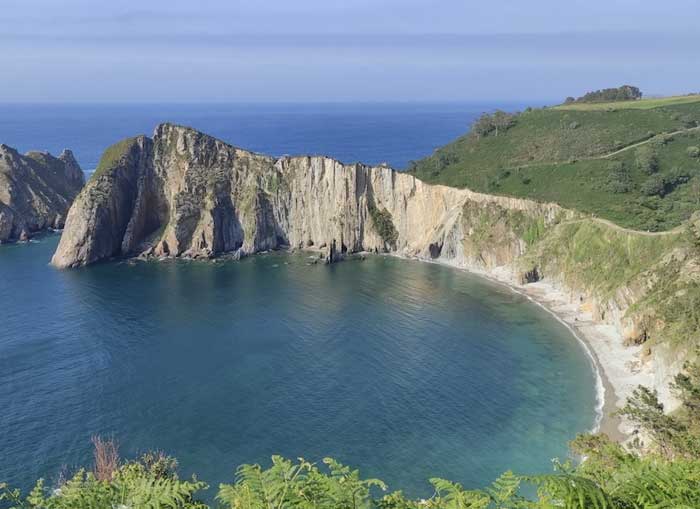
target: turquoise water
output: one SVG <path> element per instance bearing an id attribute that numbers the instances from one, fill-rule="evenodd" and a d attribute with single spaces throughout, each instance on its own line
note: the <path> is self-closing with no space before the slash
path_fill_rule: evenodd
<path id="1" fill-rule="evenodd" d="M 427 478 L 440 475 L 473 487 L 486 485 L 508 467 L 524 473 L 551 471 L 550 458 L 566 455 L 566 442 L 594 424 L 595 380 L 587 355 L 569 331 L 545 311 L 516 294 L 471 275 L 440 266 L 382 257 L 330 266 L 308 265 L 305 255 L 271 254 L 228 263 L 167 262 L 143 264 L 111 263 L 74 271 L 56 271 L 47 265 L 59 237 L 50 235 L 28 244 L 0 246 L 0 479 L 27 488 L 41 475 L 51 483 L 64 470 L 91 463 L 90 436 L 97 433 L 116 437 L 126 458 L 155 447 L 178 457 L 184 474 L 196 472 L 213 486 L 232 479 L 234 467 L 243 462 L 263 462 L 274 453 L 317 460 L 330 455 L 415 496 L 430 494 Z M 104 147 L 126 136 L 151 132 L 158 121 L 185 123 L 235 144 L 271 154 L 324 153 L 345 161 L 383 162 L 401 167 L 461 134 L 477 114 L 499 105 L 369 105 L 0 105 L 0 141 L 23 150 L 72 148 L 86 171 L 94 167 Z"/>
<path id="2" fill-rule="evenodd" d="M 244 462 L 263 462 L 274 453 L 317 460 L 330 455 L 413 495 L 429 495 L 428 477 L 448 477 L 469 486 L 483 486 L 509 467 L 525 474 L 551 470 L 550 458 L 566 455 L 566 442 L 594 422 L 594 377 L 586 353 L 565 327 L 524 297 L 472 275 L 442 266 L 379 256 L 329 266 L 308 264 L 307 255 L 273 254 L 252 257 L 239 262 L 192 262 L 110 263 L 72 271 L 57 271 L 46 265 L 59 239 L 54 234 L 31 243 L 0 247 L 0 299 L 3 315 L 0 337 L 0 479 L 27 487 L 39 475 L 54 480 L 62 469 L 91 462 L 89 437 L 96 432 L 118 438 L 124 457 L 155 447 L 178 457 L 184 473 L 196 472 L 213 485 L 232 479 L 234 466 Z"/>

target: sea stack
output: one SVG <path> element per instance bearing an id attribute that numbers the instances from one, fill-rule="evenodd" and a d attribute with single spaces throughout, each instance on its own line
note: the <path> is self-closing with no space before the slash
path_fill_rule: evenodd
<path id="1" fill-rule="evenodd" d="M 69 207 L 84 184 L 83 173 L 71 151 L 65 149 L 57 158 L 46 152 L 29 152 L 24 155 L 3 143 L 0 147 L 0 242 L 4 242 L 27 239 L 36 232 L 50 228 L 63 228 Z"/>

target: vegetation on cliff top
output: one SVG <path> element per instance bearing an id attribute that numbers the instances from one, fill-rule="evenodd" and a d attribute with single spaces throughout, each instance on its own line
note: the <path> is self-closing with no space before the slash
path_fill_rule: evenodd
<path id="1" fill-rule="evenodd" d="M 608 88 L 589 92 L 578 98 L 569 97 L 565 100 L 565 104 L 580 103 L 600 103 L 638 100 L 642 98 L 642 93 L 639 88 L 628 85 L 624 85 L 616 88 Z"/>
<path id="2" fill-rule="evenodd" d="M 294 461 L 273 455 L 271 466 L 243 465 L 237 469 L 233 483 L 219 485 L 217 507 L 231 509 L 622 509 L 700 508 L 700 364 L 686 364 L 684 372 L 676 377 L 672 387 L 683 404 L 675 416 L 667 416 L 654 391 L 640 387 L 620 412 L 638 426 L 639 437 L 629 449 L 612 442 L 604 435 L 581 435 L 571 444 L 573 453 L 587 459 L 577 466 L 570 462 L 554 462 L 554 473 L 527 477 L 507 472 L 486 489 L 466 489 L 457 483 L 438 478 L 430 479 L 434 494 L 428 499 L 416 500 L 407 498 L 399 491 L 387 492 L 388 488 L 380 479 L 362 479 L 359 472 L 326 457 L 320 465 L 301 459 Z M 95 464 L 93 470 L 80 469 L 71 478 L 49 488 L 41 479 L 26 498 L 19 491 L 0 483 L 0 507 L 16 509 L 208 509 L 201 497 L 208 485 L 194 478 L 185 481 L 178 477 L 176 460 L 161 453 L 147 453 L 135 461 L 120 462 L 115 443 L 96 438 L 95 443 Z"/>
<path id="3" fill-rule="evenodd" d="M 494 194 L 514 196 L 558 203 L 562 206 L 608 219 L 623 226 L 650 231 L 666 230 L 678 226 L 700 206 L 700 148 L 700 104 L 700 95 L 686 97 L 616 102 L 614 108 L 601 108 L 601 103 L 576 103 L 554 108 L 530 109 L 514 116 L 497 113 L 479 118 L 472 132 L 437 150 L 430 156 L 411 165 L 409 171 L 423 180 Z"/>
<path id="4" fill-rule="evenodd" d="M 122 140 L 108 147 L 103 153 L 97 167 L 92 175 L 92 179 L 98 178 L 117 166 L 129 153 L 139 137 L 131 137 Z"/>

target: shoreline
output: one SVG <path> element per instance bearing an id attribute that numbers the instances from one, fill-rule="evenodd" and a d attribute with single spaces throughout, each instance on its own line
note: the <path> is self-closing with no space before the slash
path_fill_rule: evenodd
<path id="1" fill-rule="evenodd" d="M 614 325 L 596 322 L 585 303 L 574 303 L 571 294 L 576 292 L 569 290 L 565 291 L 546 280 L 524 284 L 515 283 L 513 273 L 507 266 L 501 266 L 489 271 L 484 268 L 443 259 L 433 259 L 396 252 L 386 253 L 374 253 L 365 250 L 342 257 L 345 261 L 372 255 L 391 256 L 403 259 L 440 265 L 469 273 L 522 296 L 541 308 L 566 327 L 583 348 L 588 358 L 596 380 L 596 414 L 591 433 L 604 433 L 615 442 L 623 443 L 632 438 L 634 430 L 621 417 L 612 415 L 622 407 L 637 385 L 653 386 L 653 375 L 648 368 L 639 367 L 635 370 L 633 366 L 640 365 L 638 358 L 642 347 L 624 346 L 622 332 Z M 288 253 L 297 251 L 317 257 L 324 250 L 306 246 L 297 250 L 281 250 Z M 257 256 L 266 252 L 252 253 Z"/>
<path id="2" fill-rule="evenodd" d="M 566 292 L 545 280 L 523 285 L 513 281 L 513 273 L 506 267 L 498 267 L 491 272 L 479 267 L 464 265 L 453 261 L 402 255 L 394 252 L 393 256 L 446 266 L 473 274 L 500 286 L 504 286 L 539 306 L 568 328 L 574 337 L 579 341 L 589 357 L 596 379 L 596 392 L 597 396 L 596 419 L 592 432 L 602 432 L 616 442 L 623 443 L 631 438 L 634 430 L 620 417 L 612 414 L 623 406 L 627 398 L 638 385 L 652 386 L 653 375 L 648 368 L 641 367 L 638 358 L 642 347 L 624 346 L 622 334 L 617 326 L 597 322 L 583 304 L 574 303 L 570 295 L 571 291 Z"/>
<path id="3" fill-rule="evenodd" d="M 472 274 L 522 296 L 552 315 L 557 320 L 565 326 L 581 345 L 589 358 L 596 380 L 596 397 L 597 401 L 595 422 L 591 432 L 602 432 L 616 442 L 624 443 L 633 436 L 634 429 L 613 413 L 624 405 L 627 398 L 638 385 L 653 386 L 653 373 L 639 362 L 641 347 L 623 346 L 623 335 L 616 325 L 597 322 L 586 308 L 586 303 L 574 303 L 571 294 L 576 293 L 569 289 L 565 290 L 546 280 L 524 284 L 514 282 L 514 273 L 506 266 L 499 266 L 490 271 L 474 265 L 463 264 L 458 260 L 434 259 L 394 252 L 388 253 L 377 253 L 362 251 L 344 256 L 347 260 L 368 255 L 393 256 L 398 258 L 440 265 Z M 324 250 L 305 247 L 296 250 L 284 249 L 280 251 L 289 253 L 294 251 L 307 252 L 316 256 Z M 264 254 L 260 252 L 251 255 Z"/>

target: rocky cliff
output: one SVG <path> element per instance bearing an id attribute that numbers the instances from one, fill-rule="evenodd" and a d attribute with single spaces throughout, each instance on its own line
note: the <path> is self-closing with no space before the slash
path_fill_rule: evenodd
<path id="1" fill-rule="evenodd" d="M 680 369 L 675 351 L 697 341 L 698 326 L 687 317 L 673 313 L 684 306 L 686 294 L 698 278 L 687 276 L 699 257 L 682 235 L 651 236 L 614 227 L 553 204 L 477 193 L 467 190 L 427 184 L 413 176 L 386 168 L 342 163 L 322 156 L 275 158 L 248 152 L 188 128 L 165 124 L 158 127 L 152 139 L 144 136 L 122 141 L 106 151 L 96 173 L 74 202 L 52 263 L 60 268 L 77 267 L 113 257 L 139 256 L 208 258 L 225 252 L 240 256 L 271 249 L 288 248 L 321 249 L 328 261 L 359 251 L 387 252 L 441 262 L 486 273 L 510 284 L 527 285 L 544 280 L 562 291 L 564 301 L 575 310 L 573 321 L 589 317 L 592 323 L 615 328 L 617 344 L 595 343 L 597 357 L 609 355 L 623 363 L 619 375 L 626 380 L 623 397 L 641 380 L 665 391 L 669 377 Z M 677 281 L 681 272 L 693 281 L 670 287 L 667 278 Z M 627 372 L 650 375 L 645 378 L 625 377 Z M 670 395 L 663 393 L 663 401 L 671 401 Z"/>
<path id="2" fill-rule="evenodd" d="M 390 251 L 412 256 L 462 258 L 461 240 L 470 234 L 461 228 L 466 204 L 488 204 L 549 222 L 565 212 L 555 205 L 487 195 L 440 186 L 427 185 L 414 177 L 385 168 L 343 163 L 322 156 L 274 158 L 245 151 L 188 128 L 165 124 L 157 128 L 153 138 L 141 137 L 126 140 L 108 149 L 95 175 L 78 197 L 68 216 L 66 229 L 52 263 L 59 267 L 76 267 L 112 257 L 143 255 L 197 257 L 208 257 L 227 252 L 235 252 L 243 255 L 277 248 L 318 248 L 327 250 L 335 243 L 338 254 L 362 251 Z M 504 242 L 504 248 L 515 255 L 523 248 L 516 243 Z M 473 252 L 470 256 L 492 256 Z"/>
<path id="3" fill-rule="evenodd" d="M 34 232 L 48 228 L 62 228 L 70 205 L 84 184 L 83 173 L 70 150 L 64 150 L 58 157 L 42 152 L 30 152 L 24 155 L 5 145 L 0 145 L 0 242 L 24 239 L 28 238 Z"/>

